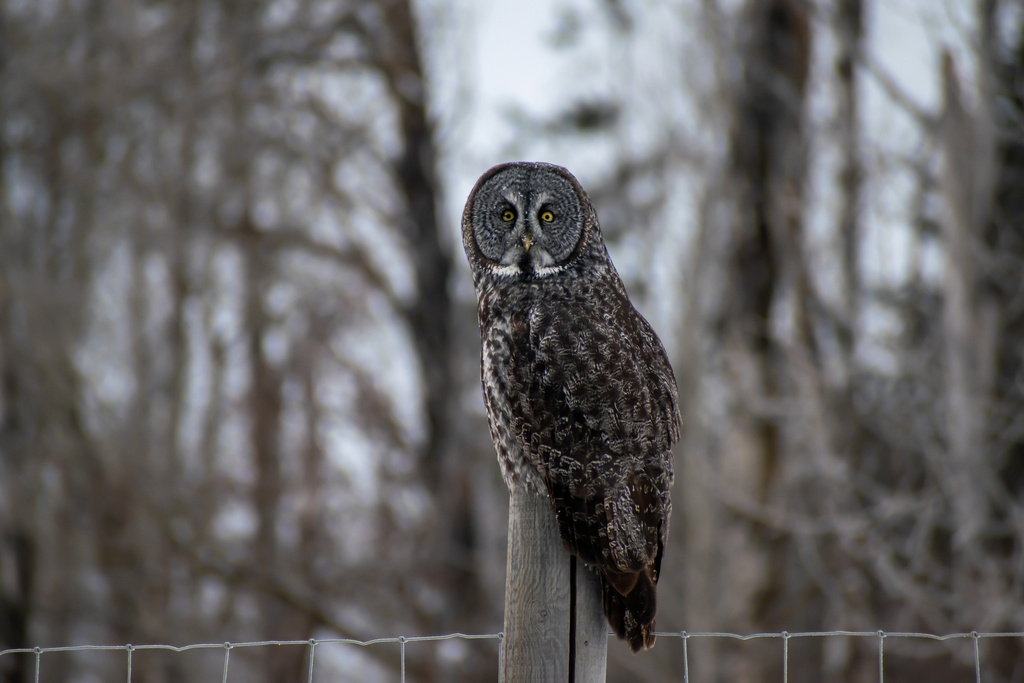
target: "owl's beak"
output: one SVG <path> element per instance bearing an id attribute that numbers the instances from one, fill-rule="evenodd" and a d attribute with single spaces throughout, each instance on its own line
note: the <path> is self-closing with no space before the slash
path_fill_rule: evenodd
<path id="1" fill-rule="evenodd" d="M 527 252 L 531 249 L 531 239 L 528 234 L 523 237 L 523 242 L 524 251 Z"/>

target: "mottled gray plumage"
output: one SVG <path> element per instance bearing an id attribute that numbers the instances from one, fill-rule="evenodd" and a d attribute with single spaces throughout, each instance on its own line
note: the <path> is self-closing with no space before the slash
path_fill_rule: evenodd
<path id="1" fill-rule="evenodd" d="M 491 435 L 506 485 L 548 493 L 566 548 L 602 575 L 604 610 L 613 629 L 635 652 L 654 644 L 655 591 L 671 513 L 672 460 L 670 450 L 679 436 L 680 421 L 674 376 L 658 336 L 633 306 L 609 257 L 592 204 L 577 180 L 565 168 L 543 163 L 511 163 L 493 167 L 480 178 L 467 200 L 462 223 L 463 242 L 475 279 L 482 344 L 482 382 Z"/>

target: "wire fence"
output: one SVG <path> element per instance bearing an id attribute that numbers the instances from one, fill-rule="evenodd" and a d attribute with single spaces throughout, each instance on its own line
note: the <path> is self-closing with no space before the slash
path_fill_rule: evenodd
<path id="1" fill-rule="evenodd" d="M 363 647 L 398 644 L 400 654 L 400 681 L 406 682 L 406 646 L 413 643 L 455 640 L 491 640 L 502 641 L 503 633 L 477 634 L 451 633 L 446 635 L 385 637 L 368 640 L 341 638 L 310 638 L 306 640 L 269 640 L 244 642 L 200 643 L 177 646 L 165 644 L 85 645 L 7 649 L 0 651 L 0 658 L 10 655 L 23 654 L 34 655 L 35 661 L 33 682 L 39 683 L 43 656 L 52 653 L 95 651 L 123 651 L 126 657 L 127 681 L 132 683 L 133 654 L 142 651 L 162 650 L 180 653 L 195 650 L 223 650 L 223 662 L 221 683 L 227 683 L 232 650 L 276 646 L 308 646 L 307 683 L 314 683 L 314 665 L 317 648 L 333 645 L 345 645 Z M 982 663 L 979 644 L 982 640 L 1011 638 L 1024 639 L 1024 632 L 979 632 L 975 631 L 942 635 L 912 632 L 860 631 L 835 630 L 806 632 L 764 632 L 743 635 L 725 632 L 655 632 L 659 638 L 682 638 L 682 663 L 681 682 L 690 683 L 689 641 L 695 639 L 724 639 L 742 641 L 773 639 L 781 641 L 782 662 L 781 681 L 788 683 L 790 642 L 796 639 L 835 637 L 847 637 L 873 639 L 877 640 L 878 682 L 885 683 L 884 661 L 886 641 L 894 639 L 920 639 L 936 642 L 967 640 L 973 643 L 973 663 L 976 683 L 982 683 Z"/>

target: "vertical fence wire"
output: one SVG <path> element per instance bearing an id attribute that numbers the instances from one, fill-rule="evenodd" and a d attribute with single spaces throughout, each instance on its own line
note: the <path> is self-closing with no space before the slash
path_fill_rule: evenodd
<path id="1" fill-rule="evenodd" d="M 688 644 L 689 636 L 686 631 L 680 633 L 683 643 L 683 663 L 684 683 L 689 683 L 688 651 Z"/>
<path id="2" fill-rule="evenodd" d="M 317 642 L 316 638 L 309 638 L 309 655 L 308 664 L 307 683 L 312 683 L 314 672 L 314 664 L 315 650 Z"/>
<path id="3" fill-rule="evenodd" d="M 401 678 L 400 676 L 401 683 L 405 683 L 406 679 L 406 650 L 405 646 L 406 640 L 405 636 L 400 636 L 398 640 L 400 645 L 400 658 Z"/>
<path id="4" fill-rule="evenodd" d="M 980 655 L 979 654 L 979 633 L 976 631 L 972 631 L 971 635 L 973 642 L 974 661 L 975 669 L 975 677 L 976 683 L 981 683 Z"/>
<path id="5" fill-rule="evenodd" d="M 132 683 L 132 670 L 134 646 L 129 644 L 124 647 L 127 653 L 127 683 Z"/>
<path id="6" fill-rule="evenodd" d="M 884 654 L 884 648 L 883 644 L 886 634 L 881 630 L 877 631 L 878 641 L 878 659 L 879 683 L 884 683 L 884 664 L 883 660 Z"/>
<path id="7" fill-rule="evenodd" d="M 504 631 L 497 633 L 498 643 L 498 649 L 499 663 L 503 659 L 505 651 L 505 646 Z"/>
<path id="8" fill-rule="evenodd" d="M 789 640 L 790 636 L 788 632 L 784 631 L 782 632 L 783 648 L 783 683 L 788 683 L 789 648 Z"/>
<path id="9" fill-rule="evenodd" d="M 227 683 L 228 677 L 230 654 L 233 645 L 229 642 L 225 642 L 223 646 L 224 648 L 224 657 L 222 679 L 222 683 Z"/>

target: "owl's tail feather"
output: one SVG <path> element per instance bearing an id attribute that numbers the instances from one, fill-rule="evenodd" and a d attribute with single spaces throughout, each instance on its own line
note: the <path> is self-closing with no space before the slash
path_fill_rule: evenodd
<path id="1" fill-rule="evenodd" d="M 619 638 L 626 640 L 634 653 L 650 648 L 654 645 L 656 638 L 653 632 L 656 607 L 656 597 L 655 584 L 650 575 L 649 570 L 645 569 L 634 573 L 624 573 L 604 572 L 602 576 L 602 600 L 605 613 L 611 627 Z"/>

